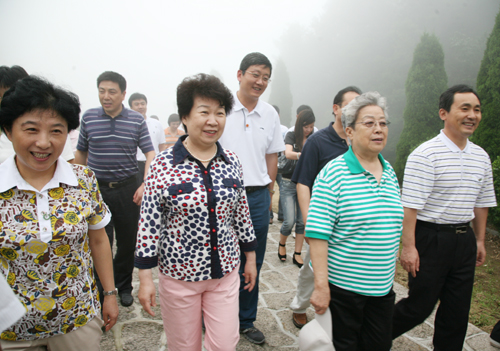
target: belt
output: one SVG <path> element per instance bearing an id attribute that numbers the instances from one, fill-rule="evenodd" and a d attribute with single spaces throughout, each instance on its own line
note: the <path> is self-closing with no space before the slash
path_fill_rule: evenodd
<path id="1" fill-rule="evenodd" d="M 260 190 L 268 188 L 267 187 L 267 185 L 263 186 L 249 186 L 245 187 L 246 192 L 247 194 L 250 193 Z"/>
<path id="2" fill-rule="evenodd" d="M 102 180 L 98 180 L 99 186 L 103 186 L 111 188 L 119 188 L 129 184 L 137 181 L 137 175 L 135 175 L 133 176 L 121 181 L 111 182 L 104 181 Z"/>
<path id="3" fill-rule="evenodd" d="M 425 221 L 417 220 L 417 224 L 437 231 L 450 232 L 457 234 L 465 234 L 470 226 L 470 222 L 465 223 L 453 224 L 439 224 L 427 222 Z"/>

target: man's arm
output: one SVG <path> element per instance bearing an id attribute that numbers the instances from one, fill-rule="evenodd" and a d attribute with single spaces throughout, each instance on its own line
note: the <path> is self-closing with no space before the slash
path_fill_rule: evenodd
<path id="1" fill-rule="evenodd" d="M 404 214 L 402 236 L 402 249 L 400 257 L 400 261 L 402 266 L 407 272 L 411 273 L 413 277 L 416 277 L 416 274 L 419 270 L 419 255 L 415 243 L 415 232 L 417 217 L 417 210 L 415 209 L 404 207 Z"/>
<path id="2" fill-rule="evenodd" d="M 307 217 L 311 195 L 310 188 L 307 186 L 303 184 L 299 183 L 297 183 L 297 196 L 300 209 L 302 214 L 304 225 L 305 226 L 307 221 Z"/>
<path id="3" fill-rule="evenodd" d="M 143 180 L 146 180 L 150 165 L 155 155 L 155 151 L 150 151 L 146 153 L 145 154 L 146 158 L 145 165 L 145 170 L 143 176 Z M 136 191 L 133 197 L 133 200 L 136 205 L 140 206 L 141 203 L 144 190 L 144 182 L 142 182 L 138 189 Z"/>
<path id="4" fill-rule="evenodd" d="M 472 221 L 472 226 L 476 237 L 477 245 L 477 253 L 476 266 L 480 266 L 484 264 L 486 255 L 485 242 L 485 237 L 486 225 L 489 207 L 480 208 L 475 206 L 474 211 L 475 218 Z"/>
<path id="5" fill-rule="evenodd" d="M 77 150 L 75 154 L 74 163 L 76 164 L 85 165 L 86 167 L 87 163 L 88 151 L 85 151 Z"/>
<path id="6" fill-rule="evenodd" d="M 277 174 L 278 168 L 278 155 L 277 153 L 274 153 L 270 154 L 266 154 L 265 158 L 266 160 L 267 169 L 269 177 L 271 178 L 271 182 L 268 186 L 269 192 L 270 190 L 271 199 L 274 192 L 274 185 Z"/>

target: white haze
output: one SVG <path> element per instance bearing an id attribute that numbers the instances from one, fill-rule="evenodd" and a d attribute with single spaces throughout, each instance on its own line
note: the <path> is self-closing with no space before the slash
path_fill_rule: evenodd
<path id="1" fill-rule="evenodd" d="M 97 76 L 107 69 L 121 73 L 127 80 L 127 94 L 125 104 L 128 108 L 127 97 L 135 92 L 144 93 L 148 98 L 148 115 L 157 114 L 165 127 L 169 114 L 176 112 L 175 89 L 183 78 L 200 72 L 217 74 L 231 90 L 238 90 L 236 74 L 241 59 L 249 52 L 258 51 L 268 56 L 272 62 L 279 56 L 277 41 L 290 25 L 299 24 L 307 29 L 320 15 L 327 0 L 264 0 L 242 1 L 223 0 L 165 1 L 55 1 L 0 0 L 0 30 L 1 36 L 0 65 L 20 65 L 30 73 L 39 75 L 78 94 L 82 105 L 82 111 L 99 105 L 96 83 Z M 264 98 L 270 93 L 269 88 Z"/>

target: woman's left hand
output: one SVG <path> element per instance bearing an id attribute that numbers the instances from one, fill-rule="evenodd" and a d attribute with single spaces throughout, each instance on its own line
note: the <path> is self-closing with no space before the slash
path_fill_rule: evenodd
<path id="1" fill-rule="evenodd" d="M 104 296 L 104 300 L 102 308 L 102 312 L 105 329 L 105 331 L 108 331 L 116 324 L 119 311 L 116 295 Z"/>
<path id="2" fill-rule="evenodd" d="M 252 291 L 255 285 L 257 275 L 256 260 L 255 251 L 250 251 L 252 252 L 245 252 L 246 258 L 246 262 L 245 264 L 243 276 L 245 277 L 245 284 L 244 289 L 249 291 L 250 292 Z"/>

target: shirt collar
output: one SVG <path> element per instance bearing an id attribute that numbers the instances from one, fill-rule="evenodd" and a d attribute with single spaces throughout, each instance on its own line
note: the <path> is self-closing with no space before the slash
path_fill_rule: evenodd
<path id="1" fill-rule="evenodd" d="M 190 155 L 182 142 L 189 136 L 187 134 L 180 137 L 174 145 L 173 148 L 173 165 L 176 165 L 182 162 L 187 157 Z M 215 157 L 221 156 L 226 163 L 231 164 L 231 162 L 225 153 L 219 142 L 216 142 L 217 148 L 217 152 Z"/>
<path id="2" fill-rule="evenodd" d="M 470 143 L 468 139 L 465 147 L 462 151 L 451 139 L 448 138 L 442 129 L 440 132 L 439 137 L 442 142 L 453 152 L 459 152 L 457 153 L 463 152 L 468 154 L 472 154 L 471 153 Z"/>
<path id="3" fill-rule="evenodd" d="M 248 110 L 240 101 L 236 93 L 233 94 L 234 102 L 233 111 L 239 111 L 244 109 Z M 250 113 L 256 112 L 260 118 L 263 116 L 265 112 L 265 108 L 263 103 L 261 103 L 260 99 L 259 99 L 256 106 L 255 107 Z"/>
<path id="4" fill-rule="evenodd" d="M 15 159 L 15 155 L 13 155 L 0 164 L 0 174 L 2 174 L 2 181 L 0 185 L 0 192 L 4 192 L 15 187 L 21 190 L 29 190 L 38 192 L 39 191 L 27 183 L 20 174 L 16 165 Z M 60 156 L 57 161 L 56 169 L 52 179 L 44 186 L 43 190 L 59 187 L 61 182 L 71 186 L 78 186 L 78 181 L 73 171 L 73 167 Z"/>
<path id="5" fill-rule="evenodd" d="M 99 108 L 99 115 L 101 116 L 105 116 L 111 118 L 116 118 L 121 116 L 122 117 L 128 117 L 129 115 L 128 110 L 122 103 L 122 109 L 119 115 L 115 116 L 116 117 L 112 117 L 108 115 L 107 115 L 102 106 L 100 107 Z"/>
<path id="6" fill-rule="evenodd" d="M 353 174 L 359 174 L 365 172 L 365 169 L 360 165 L 359 161 L 352 150 L 352 146 L 349 146 L 348 152 L 347 150 L 344 155 L 344 159 L 348 167 L 350 172 Z M 384 171 L 388 168 L 385 161 L 382 155 L 379 152 L 378 157 L 380 162 L 381 162 Z"/>

